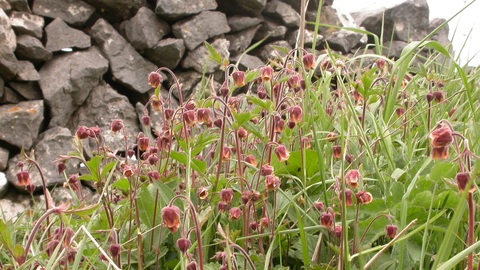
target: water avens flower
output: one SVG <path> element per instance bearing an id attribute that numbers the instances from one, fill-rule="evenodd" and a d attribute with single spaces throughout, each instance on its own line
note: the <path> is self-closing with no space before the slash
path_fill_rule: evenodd
<path id="1" fill-rule="evenodd" d="M 163 225 L 167 228 L 173 233 L 177 231 L 180 225 L 180 210 L 178 207 L 174 206 L 168 206 L 163 208 L 161 212 L 163 221 Z"/>
<path id="2" fill-rule="evenodd" d="M 275 148 L 275 154 L 276 154 L 278 159 L 280 162 L 287 161 L 289 159 L 290 155 L 289 151 L 288 151 L 284 145 L 280 145 Z"/>

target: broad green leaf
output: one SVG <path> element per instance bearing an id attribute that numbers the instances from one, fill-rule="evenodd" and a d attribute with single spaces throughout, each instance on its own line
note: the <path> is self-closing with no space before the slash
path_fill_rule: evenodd
<path id="1" fill-rule="evenodd" d="M 11 233 L 9 227 L 4 222 L 1 218 L 0 221 L 0 241 L 8 250 L 12 250 L 13 249 L 13 245 L 11 237 Z"/>
<path id="2" fill-rule="evenodd" d="M 290 158 L 285 162 L 279 162 L 275 155 L 272 160 L 271 164 L 275 169 L 275 173 L 280 174 L 288 175 L 303 176 L 302 165 L 302 159 L 300 151 L 290 152 Z M 317 160 L 317 153 L 314 151 L 309 149 L 305 151 L 305 162 L 306 176 L 311 177 L 315 175 L 318 171 Z"/>
<path id="3" fill-rule="evenodd" d="M 250 112 L 245 112 L 247 113 L 239 113 L 241 114 L 234 113 L 234 118 L 235 116 L 236 124 L 239 126 L 237 127 L 242 127 L 244 124 L 252 119 L 258 115 L 256 115 Z"/>
<path id="4" fill-rule="evenodd" d="M 453 179 L 457 173 L 458 171 L 458 167 L 457 163 L 450 163 L 442 162 L 434 165 L 429 174 L 432 180 L 440 182 L 442 179 L 449 178 Z"/>
<path id="5" fill-rule="evenodd" d="M 101 175 L 100 174 L 101 179 L 104 179 L 107 174 L 114 168 L 115 168 L 115 167 L 117 163 L 117 161 L 112 161 L 114 162 L 111 162 L 106 165 L 105 166 L 102 170 Z"/>
<path id="6" fill-rule="evenodd" d="M 252 103 L 263 108 L 269 112 L 273 111 L 273 102 L 270 100 L 263 100 L 257 97 L 253 96 L 247 96 L 247 99 Z"/>
<path id="7" fill-rule="evenodd" d="M 139 211 L 140 219 L 143 224 L 150 228 L 155 226 L 159 224 L 161 220 L 160 216 L 160 212 L 158 208 L 156 214 L 155 211 L 155 201 L 148 188 L 146 185 L 141 185 L 137 200 Z M 153 224 L 153 218 L 155 214 L 157 217 L 156 220 L 156 224 Z"/>
<path id="8" fill-rule="evenodd" d="M 113 183 L 112 186 L 113 188 L 117 188 L 118 189 L 124 193 L 129 194 L 130 184 L 127 178 L 121 178 Z"/>
<path id="9" fill-rule="evenodd" d="M 208 50 L 210 54 L 208 57 L 217 63 L 221 65 L 223 64 L 222 61 L 222 57 L 209 43 L 205 41 L 204 44 Z"/>

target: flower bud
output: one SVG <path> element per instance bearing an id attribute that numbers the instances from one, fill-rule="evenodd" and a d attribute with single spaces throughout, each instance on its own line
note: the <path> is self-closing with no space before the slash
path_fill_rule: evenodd
<path id="1" fill-rule="evenodd" d="M 223 161 L 227 161 L 231 159 L 231 152 L 229 147 L 224 146 L 222 149 L 221 154 L 221 160 Z"/>
<path id="2" fill-rule="evenodd" d="M 118 257 L 116 256 L 120 255 L 121 250 L 121 246 L 118 244 L 111 244 L 109 247 L 109 251 L 112 257 Z"/>
<path id="3" fill-rule="evenodd" d="M 145 127 L 150 127 L 151 125 L 151 117 L 147 115 L 146 115 L 142 117 L 141 120 L 141 121 Z"/>
<path id="4" fill-rule="evenodd" d="M 159 181 L 160 180 L 160 176 L 158 171 L 149 171 L 147 174 L 147 175 L 151 182 L 152 181 L 153 183 L 153 180 Z"/>
<path id="5" fill-rule="evenodd" d="M 216 127 L 221 128 L 222 128 L 223 122 L 223 120 L 219 118 L 220 119 L 216 119 L 213 123 Z"/>
<path id="6" fill-rule="evenodd" d="M 182 253 L 185 254 L 191 246 L 191 241 L 189 239 L 185 238 L 179 238 L 177 241 L 177 246 Z"/>
<path id="7" fill-rule="evenodd" d="M 76 133 L 76 137 L 81 140 L 84 139 L 88 138 L 89 137 L 88 132 L 88 128 L 85 126 L 81 126 L 77 129 Z"/>
<path id="8" fill-rule="evenodd" d="M 315 58 L 313 54 L 309 53 L 308 53 L 303 56 L 302 61 L 304 65 L 305 70 L 307 70 L 312 69 L 315 65 Z"/>
<path id="9" fill-rule="evenodd" d="M 433 97 L 436 103 L 440 103 L 444 101 L 445 100 L 444 96 L 444 92 L 439 90 L 440 91 L 436 91 L 433 93 Z"/>
<path id="10" fill-rule="evenodd" d="M 222 97 L 224 97 L 224 98 L 228 96 L 229 92 L 229 89 L 226 87 L 221 87 L 219 91 Z"/>
<path id="11" fill-rule="evenodd" d="M 254 221 L 252 221 L 249 225 L 249 226 L 252 231 L 256 231 L 258 228 L 258 223 Z"/>
<path id="12" fill-rule="evenodd" d="M 225 188 L 221 190 L 220 193 L 221 200 L 226 203 L 230 203 L 232 201 L 234 194 L 233 190 L 230 188 Z"/>
<path id="13" fill-rule="evenodd" d="M 313 204 L 315 208 L 319 211 L 324 211 L 324 204 L 323 202 L 315 201 Z"/>
<path id="14" fill-rule="evenodd" d="M 159 73 L 155 72 L 151 72 L 148 77 L 148 84 L 152 86 L 154 88 L 156 88 L 162 83 L 163 79 L 161 75 Z"/>
<path id="15" fill-rule="evenodd" d="M 217 208 L 220 213 L 221 213 L 225 212 L 228 208 L 228 204 L 222 201 L 219 201 L 217 204 Z"/>
<path id="16" fill-rule="evenodd" d="M 300 77 L 298 75 L 294 75 L 289 78 L 287 82 L 288 86 L 292 89 L 299 88 L 300 86 Z"/>
<path id="17" fill-rule="evenodd" d="M 301 145 L 303 148 L 304 149 L 309 149 L 311 148 L 310 139 L 306 137 L 305 137 L 301 139 Z"/>
<path id="18" fill-rule="evenodd" d="M 246 84 L 245 77 L 245 73 L 242 71 L 236 71 L 232 73 L 232 76 L 234 81 L 234 85 L 237 87 L 241 87 L 245 85 Z"/>
<path id="19" fill-rule="evenodd" d="M 115 133 L 119 131 L 124 127 L 123 122 L 122 120 L 116 119 L 112 121 L 111 126 L 111 130 L 114 134 Z"/>
<path id="20" fill-rule="evenodd" d="M 283 119 L 279 118 L 275 123 L 274 131 L 278 134 L 283 132 L 285 128 L 285 121 Z"/>
<path id="21" fill-rule="evenodd" d="M 174 111 L 173 109 L 168 108 L 167 107 L 164 111 L 165 120 L 167 121 L 171 121 L 173 119 Z"/>
<path id="22" fill-rule="evenodd" d="M 148 163 L 151 165 L 153 165 L 157 164 L 157 163 L 159 159 L 157 155 L 155 154 L 151 154 L 153 155 L 149 155 L 148 159 Z"/>
<path id="23" fill-rule="evenodd" d="M 59 173 L 59 175 L 66 170 L 67 166 L 66 166 L 65 162 L 58 162 L 56 165 L 58 173 Z"/>
<path id="24" fill-rule="evenodd" d="M 248 131 L 242 127 L 239 127 L 238 131 L 237 129 L 237 133 L 240 139 L 246 139 L 248 136 Z"/>
<path id="25" fill-rule="evenodd" d="M 467 185 L 470 180 L 470 176 L 469 173 L 465 172 L 461 172 L 456 175 L 456 180 L 458 188 L 459 191 L 463 191 L 466 189 Z M 469 191 L 471 193 L 475 191 L 475 187 L 476 186 L 472 185 Z"/>
<path id="26" fill-rule="evenodd" d="M 336 158 L 341 158 L 342 156 L 342 147 L 340 146 L 333 146 L 332 149 L 333 153 L 333 157 Z"/>
<path id="27" fill-rule="evenodd" d="M 398 118 L 399 116 L 399 118 L 403 116 L 405 112 L 405 109 L 402 107 L 400 107 L 396 109 L 395 112 L 397 116 Z"/>
<path id="28" fill-rule="evenodd" d="M 262 217 L 260 220 L 260 228 L 267 228 L 269 226 L 270 222 L 269 218 L 267 217 Z"/>
<path id="29" fill-rule="evenodd" d="M 267 96 L 267 94 L 265 90 L 260 90 L 260 88 L 257 92 L 257 96 L 261 99 L 265 99 Z"/>
<path id="30" fill-rule="evenodd" d="M 197 266 L 198 266 L 196 262 L 194 261 L 190 262 L 188 265 L 187 263 L 186 270 L 197 270 Z"/>
<path id="31" fill-rule="evenodd" d="M 375 65 L 380 69 L 384 69 L 386 62 L 384 59 L 378 59 L 377 61 L 376 59 Z"/>
<path id="32" fill-rule="evenodd" d="M 389 238 L 394 238 L 396 236 L 397 230 L 397 226 L 393 225 L 387 225 L 385 229 L 386 231 L 386 237 Z"/>
<path id="33" fill-rule="evenodd" d="M 210 109 L 208 108 L 201 108 L 197 110 L 197 121 L 201 123 L 205 123 L 207 124 L 212 122 L 211 120 L 210 113 Z"/>
<path id="34" fill-rule="evenodd" d="M 342 226 L 334 226 L 333 231 L 334 236 L 337 238 L 341 238 L 342 234 Z"/>

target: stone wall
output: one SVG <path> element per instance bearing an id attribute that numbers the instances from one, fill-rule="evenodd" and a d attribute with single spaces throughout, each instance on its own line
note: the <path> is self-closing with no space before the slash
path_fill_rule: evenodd
<path id="1" fill-rule="evenodd" d="M 23 189 L 16 185 L 17 164 L 21 147 L 28 151 L 33 150 L 47 177 L 48 185 L 61 185 L 65 180 L 63 175 L 58 175 L 52 160 L 75 149 L 70 138 L 78 126 L 98 126 L 114 148 L 123 149 L 122 135 L 110 133 L 109 126 L 112 119 L 122 119 L 132 134 L 139 132 L 139 119 L 143 112 L 143 105 L 153 93 L 147 82 L 148 73 L 160 67 L 168 67 L 175 72 L 183 85 L 184 98 L 199 88 L 203 72 L 220 82 L 222 76 L 218 64 L 208 59 L 208 52 L 203 44 L 206 40 L 224 57 L 235 63 L 248 47 L 269 35 L 262 45 L 241 58 L 240 69 L 255 69 L 278 55 L 271 45 L 281 46 L 289 49 L 295 47 L 300 21 L 300 0 L 121 0 L 0 0 L 0 172 L 0 196 L 4 195 L 9 186 Z M 380 36 L 381 18 L 385 14 L 385 43 L 392 50 L 384 50 L 387 56 L 396 57 L 408 41 L 420 39 L 442 22 L 441 20 L 428 21 L 428 6 L 425 0 L 411 0 L 390 9 L 350 15 L 339 14 L 331 7 L 332 1 L 326 1 L 321 9 L 321 22 L 337 26 L 362 27 Z M 369 39 L 366 34 L 320 26 L 316 49 L 321 53 L 327 45 L 339 54 L 350 54 L 365 46 Z M 310 0 L 306 15 L 307 21 L 314 21 L 320 0 Z M 309 25 L 305 33 L 305 47 L 312 47 L 313 27 Z M 448 29 L 444 29 L 434 38 L 447 44 Z M 38 173 L 32 173 L 32 181 L 39 188 L 41 183 Z M 71 165 L 66 173 L 76 173 L 78 168 Z M 167 78 L 162 89 L 168 89 L 171 83 Z"/>

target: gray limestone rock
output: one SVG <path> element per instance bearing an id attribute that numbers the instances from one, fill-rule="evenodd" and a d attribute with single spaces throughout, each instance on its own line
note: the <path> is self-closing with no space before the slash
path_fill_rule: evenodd
<path id="1" fill-rule="evenodd" d="M 108 68 L 108 61 L 103 57 L 98 48 L 93 46 L 87 50 L 73 53 L 56 56 L 47 62 L 40 70 L 41 79 L 39 82 L 46 104 L 49 106 L 51 118 L 49 125 L 50 127 L 59 126 L 65 126 L 73 112 L 86 100 L 92 88 L 97 85 Z"/>
<path id="2" fill-rule="evenodd" d="M 41 100 L 37 100 L 33 101 L 24 101 L 17 104 L 0 105 L 0 125 L 2 128 L 0 131 L 0 139 L 19 148 L 30 149 L 36 140 L 42 126 L 44 118 L 44 102 Z"/>
<path id="3" fill-rule="evenodd" d="M 230 41 L 229 52 L 234 55 L 241 53 L 242 53 L 250 46 L 255 34 L 260 27 L 260 25 L 256 25 L 256 26 L 251 27 L 236 33 L 227 35 L 226 34 L 225 38 Z"/>
<path id="4" fill-rule="evenodd" d="M 40 80 L 40 76 L 39 74 L 32 63 L 28 61 L 21 60 L 19 61 L 18 62 L 18 71 L 14 79 L 17 81 L 23 82 L 28 81 L 36 81 Z"/>
<path id="5" fill-rule="evenodd" d="M 206 64 L 205 73 L 214 73 L 221 65 L 210 59 L 209 56 L 210 54 L 208 50 L 205 46 L 200 46 L 196 49 L 188 52 L 185 58 L 182 62 L 182 67 L 186 69 L 191 68 L 195 69 L 198 73 L 203 73 L 204 68 Z M 219 38 L 214 41 L 211 45 L 222 57 L 223 60 L 228 57 L 229 40 L 223 38 Z"/>
<path id="6" fill-rule="evenodd" d="M 85 23 L 95 11 L 94 7 L 80 0 L 34 0 L 32 9 L 34 14 L 54 19 L 59 18 L 71 25 L 82 27 Z"/>
<path id="7" fill-rule="evenodd" d="M 235 15 L 227 18 L 228 24 L 231 29 L 232 32 L 237 32 L 257 25 L 264 21 L 263 20 L 263 19 L 256 17 L 252 17 Z"/>
<path id="8" fill-rule="evenodd" d="M 64 48 L 76 48 L 83 49 L 87 48 L 91 46 L 91 38 L 83 32 L 79 30 L 69 27 L 61 18 L 57 18 L 45 27 L 46 37 L 47 41 L 45 47 L 47 51 L 53 52 L 62 50 Z"/>
<path id="9" fill-rule="evenodd" d="M 43 17 L 24 12 L 19 12 L 13 11 L 10 15 L 10 19 L 11 25 L 16 34 L 20 35 L 24 34 L 33 36 L 40 39 L 43 35 L 44 19 Z"/>
<path id="10" fill-rule="evenodd" d="M 197 83 L 201 81 L 202 77 L 202 73 L 197 71 L 188 71 L 184 72 L 181 72 L 176 74 L 178 80 L 181 85 L 182 95 L 183 100 L 187 100 L 188 98 L 192 93 L 194 87 Z M 178 99 L 178 92 L 175 87 L 175 90 L 171 92 L 173 96 Z M 169 87 L 169 89 L 172 85 L 174 81 L 170 80 Z"/>
<path id="11" fill-rule="evenodd" d="M 38 163 L 43 173 L 47 187 L 60 186 L 66 181 L 64 174 L 59 174 L 54 161 L 58 159 L 60 155 L 64 155 L 76 151 L 75 145 L 72 139 L 72 134 L 67 128 L 61 127 L 53 127 L 40 134 L 33 148 L 36 162 Z M 15 175 L 19 172 L 19 168 L 15 164 L 24 157 L 20 154 L 19 154 L 9 160 L 9 167 L 7 171 L 7 178 L 11 184 L 21 192 L 25 192 L 25 187 L 18 185 Z M 35 168 L 30 171 L 30 176 L 31 184 L 35 185 L 35 189 L 40 190 L 43 186 L 41 176 L 38 170 Z M 75 159 L 67 161 L 66 175 L 77 174 L 79 161 Z"/>
<path id="12" fill-rule="evenodd" d="M 34 81 L 20 82 L 15 82 L 11 81 L 8 85 L 24 98 L 27 100 L 36 100 L 43 99 L 42 93 L 40 88 L 38 82 Z"/>
<path id="13" fill-rule="evenodd" d="M 226 18 L 225 14 L 220 12 L 212 11 L 203 11 L 203 12 L 190 18 L 182 20 L 177 22 L 172 26 L 173 32 L 176 38 L 180 38 L 184 40 L 185 46 L 190 50 L 194 49 L 208 39 L 221 34 L 226 33 L 230 31 Z"/>
<path id="14" fill-rule="evenodd" d="M 254 38 L 256 41 L 260 40 L 264 38 L 268 35 L 268 39 L 269 41 L 274 40 L 283 39 L 285 36 L 287 32 L 287 27 L 270 18 L 266 18 L 262 25 L 256 32 Z"/>
<path id="15" fill-rule="evenodd" d="M 83 104 L 76 110 L 68 124 L 68 128 L 74 133 L 81 126 L 94 127 L 98 126 L 105 141 L 106 146 L 113 151 L 118 148 L 121 152 L 125 150 L 125 144 L 123 132 L 113 133 L 110 129 L 110 125 L 113 119 L 121 119 L 128 130 L 128 134 L 137 135 L 140 130 L 137 117 L 135 110 L 129 101 L 127 97 L 119 94 L 106 83 L 102 81 L 91 90 L 90 94 Z M 97 149 L 93 140 L 90 140 L 89 143 L 83 143 L 88 153 L 93 149 Z M 130 137 L 129 143 L 136 143 L 134 137 Z"/>
<path id="16" fill-rule="evenodd" d="M 6 51 L 2 49 L 0 44 L 0 77 L 7 81 L 11 80 L 17 73 L 19 69 L 18 62 L 18 61 L 13 52 Z"/>
<path id="17" fill-rule="evenodd" d="M 297 11 L 290 6 L 289 4 L 282 2 L 278 0 L 272 0 L 266 4 L 265 8 L 263 12 L 265 14 L 281 20 L 287 27 L 296 28 L 300 27 L 300 16 Z"/>
<path id="18" fill-rule="evenodd" d="M 0 0 L 0 9 L 2 9 L 5 11 L 3 12 L 9 13 L 11 10 L 11 6 L 9 2 L 5 0 Z"/>
<path id="19" fill-rule="evenodd" d="M 257 54 L 258 57 L 265 63 L 267 63 L 267 61 L 275 59 L 279 57 L 285 57 L 286 55 L 285 53 L 274 48 L 275 47 L 281 47 L 287 49 L 289 52 L 292 48 L 288 43 L 287 41 L 281 40 L 282 41 L 277 41 L 269 43 L 265 45 L 261 48 Z"/>
<path id="20" fill-rule="evenodd" d="M 404 41 L 388 41 L 383 44 L 384 45 L 384 49 L 382 50 L 382 54 L 390 58 L 399 59 L 403 50 L 408 43 Z"/>
<path id="21" fill-rule="evenodd" d="M 229 14 L 241 15 L 252 16 L 256 16 L 260 14 L 265 7 L 267 0 L 232 0 L 228 1 L 217 1 L 219 5 L 218 10 L 223 11 Z"/>
<path id="22" fill-rule="evenodd" d="M 166 67 L 170 69 L 176 68 L 182 59 L 185 52 L 185 48 L 183 40 L 181 39 L 168 38 L 162 40 L 152 48 L 145 51 L 145 56 L 153 63 L 159 67 Z"/>
<path id="23" fill-rule="evenodd" d="M 9 154 L 9 150 L 5 148 L 1 147 L 0 148 L 0 171 L 2 171 L 7 167 L 8 163 Z"/>
<path id="24" fill-rule="evenodd" d="M 17 11 L 31 13 L 31 11 L 27 0 L 7 0 L 10 5 L 12 10 Z"/>
<path id="25" fill-rule="evenodd" d="M 3 90 L 4 90 L 0 100 L 0 104 L 16 104 L 20 102 L 25 100 L 23 97 L 16 92 L 10 88 L 5 86 Z"/>
<path id="26" fill-rule="evenodd" d="M 147 6 L 147 0 L 84 0 L 88 3 L 96 8 L 100 13 L 102 17 L 111 22 L 120 22 L 130 18 L 136 14 L 138 10 L 142 7 Z"/>
<path id="27" fill-rule="evenodd" d="M 383 27 L 384 41 L 389 41 L 393 36 L 393 40 L 399 40 L 407 42 L 420 40 L 426 36 L 429 25 L 429 9 L 426 0 L 409 0 L 390 8 L 386 9 L 380 9 L 368 12 L 353 13 L 352 16 L 357 24 L 363 27 L 368 31 L 380 36 Z M 381 24 L 384 17 L 384 25 Z"/>
<path id="28" fill-rule="evenodd" d="M 27 35 L 22 35 L 17 38 L 17 48 L 15 52 L 19 59 L 31 61 L 33 63 L 37 63 L 47 61 L 52 58 L 52 54 L 50 51 L 46 50 L 40 40 L 34 37 Z"/>
<path id="29" fill-rule="evenodd" d="M 261 60 L 261 59 L 256 56 L 247 54 L 239 56 L 241 55 L 231 57 L 230 60 L 233 63 L 239 63 L 239 66 L 238 64 L 239 69 L 244 71 L 248 69 L 249 70 L 253 70 L 264 65 L 266 64 Z"/>
<path id="30" fill-rule="evenodd" d="M 136 15 L 132 18 L 124 23 L 126 37 L 130 42 L 133 47 L 137 50 L 142 50 L 149 49 L 155 46 L 164 36 L 170 32 L 170 27 L 167 22 L 157 16 L 153 11 L 146 7 L 141 7 L 138 11 Z"/>
<path id="31" fill-rule="evenodd" d="M 444 46 L 450 43 L 450 41 L 448 37 L 449 31 L 449 26 L 447 23 L 443 28 L 433 35 L 431 39 L 437 41 Z M 443 19 L 441 19 L 437 18 L 430 21 L 429 26 L 428 32 L 430 33 L 432 32 L 443 23 L 447 20 Z"/>
<path id="32" fill-rule="evenodd" d="M 304 36 L 304 47 L 309 48 L 313 47 L 314 36 L 314 32 L 309 30 L 305 29 Z M 286 39 L 292 47 L 296 47 L 296 45 L 298 37 L 299 30 L 297 29 L 298 30 L 288 32 Z M 322 41 L 324 37 L 318 33 L 316 41 L 316 48 L 318 48 L 322 45 Z"/>
<path id="33" fill-rule="evenodd" d="M 156 70 L 157 66 L 146 60 L 113 28 L 113 26 L 103 19 L 99 19 L 92 28 L 91 32 L 94 39 L 99 45 L 103 54 L 108 60 L 110 64 L 110 70 L 115 79 L 130 89 L 140 93 L 145 93 L 151 89 L 151 87 L 148 83 L 148 77 L 149 73 Z"/>
<path id="34" fill-rule="evenodd" d="M 184 17 L 202 12 L 208 10 L 214 10 L 217 8 L 217 4 L 215 0 L 157 0 L 155 12 L 161 16 L 169 20 L 177 20 Z"/>
<path id="35" fill-rule="evenodd" d="M 359 44 L 366 44 L 368 40 L 367 34 L 352 31 L 343 29 L 339 30 L 341 31 L 337 31 L 325 36 L 325 40 L 333 50 L 340 51 L 345 54 L 349 52 Z"/>
<path id="36" fill-rule="evenodd" d="M 8 192 L 4 191 L 6 192 L 5 196 L 0 201 L 0 215 L 7 220 L 15 222 L 20 216 L 24 214 L 28 210 L 33 208 L 33 202 L 30 195 L 20 194 L 17 192 Z"/>

